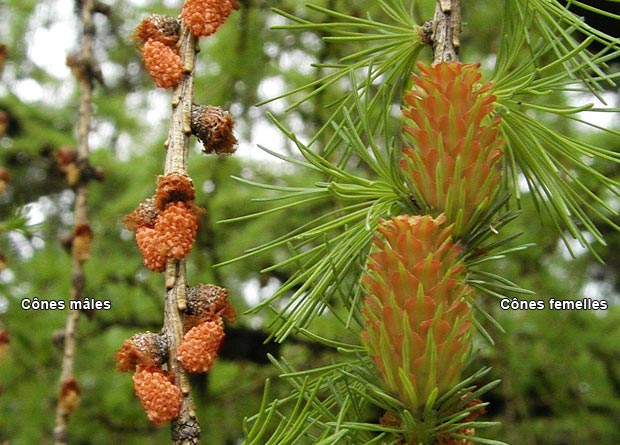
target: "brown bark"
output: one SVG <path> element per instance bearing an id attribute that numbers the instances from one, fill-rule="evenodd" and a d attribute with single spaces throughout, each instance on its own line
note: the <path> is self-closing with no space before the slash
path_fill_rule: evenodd
<path id="1" fill-rule="evenodd" d="M 88 165 L 89 157 L 89 139 L 92 111 L 92 99 L 95 76 L 98 71 L 93 60 L 93 48 L 95 31 L 94 18 L 96 3 L 92 0 L 84 0 L 78 3 L 80 7 L 79 12 L 82 25 L 81 48 L 78 56 L 68 58 L 68 62 L 78 82 L 80 94 L 79 117 L 77 132 L 77 164 L 80 168 L 84 168 Z M 65 399 L 69 397 L 64 390 L 69 382 L 77 388 L 77 394 L 72 395 L 79 399 L 79 388 L 74 377 L 75 358 L 77 346 L 77 333 L 80 311 L 69 309 L 64 331 L 63 354 L 60 384 L 59 400 L 57 406 L 54 433 L 55 445 L 63 445 L 68 444 L 68 422 L 72 411 L 77 406 L 76 401 L 70 402 Z M 83 253 L 73 248 L 71 279 L 72 283 L 71 294 L 71 300 L 82 300 L 86 280 L 83 264 L 85 260 Z M 74 211 L 74 226 L 88 225 L 88 180 L 79 180 L 75 190 L 76 196 Z"/>
<path id="2" fill-rule="evenodd" d="M 433 65 L 443 62 L 458 61 L 458 54 L 460 43 L 461 21 L 461 0 L 436 0 L 437 4 L 433 21 L 432 39 L 433 43 Z"/>
<path id="3" fill-rule="evenodd" d="M 183 403 L 179 416 L 172 421 L 172 440 L 175 445 L 197 445 L 201 430 L 197 420 L 188 377 L 187 373 L 177 360 L 177 349 L 183 338 L 184 333 L 182 319 L 186 306 L 186 291 L 187 285 L 185 265 L 185 260 L 176 261 L 169 258 L 166 271 L 166 294 L 164 328 L 169 340 L 168 366 L 169 370 L 175 377 L 175 381 L 183 393 Z M 179 43 L 181 56 L 184 68 L 184 77 L 173 93 L 172 108 L 168 138 L 166 142 L 167 152 L 165 167 L 165 174 L 176 173 L 187 174 L 187 162 L 191 132 L 191 113 L 193 98 L 193 74 L 195 59 L 197 51 L 197 43 L 195 38 L 183 24 Z"/>

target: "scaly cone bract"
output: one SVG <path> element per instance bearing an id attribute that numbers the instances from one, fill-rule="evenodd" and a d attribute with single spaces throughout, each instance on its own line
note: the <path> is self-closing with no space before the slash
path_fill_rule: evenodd
<path id="1" fill-rule="evenodd" d="M 387 386 L 410 410 L 422 407 L 436 387 L 441 394 L 457 383 L 462 366 L 470 349 L 471 311 L 465 299 L 472 292 L 465 282 L 465 268 L 459 259 L 460 248 L 452 242 L 452 226 L 444 226 L 445 217 L 417 216 L 401 215 L 380 223 L 378 229 L 379 234 L 373 239 L 373 247 L 362 282 L 366 293 L 362 310 L 365 327 L 362 337 Z"/>
<path id="2" fill-rule="evenodd" d="M 405 96 L 405 106 L 403 113 L 406 119 L 405 130 L 411 137 L 414 146 L 403 149 L 404 157 L 401 161 L 401 168 L 415 190 L 414 195 L 431 208 L 434 214 L 445 213 L 448 223 L 454 223 L 454 236 L 463 235 L 477 210 L 486 208 L 497 190 L 501 176 L 498 167 L 503 143 L 499 137 L 500 115 L 493 116 L 496 97 L 490 92 L 491 83 L 480 84 L 479 64 L 461 64 L 457 62 L 447 62 L 428 67 L 418 63 L 420 74 L 413 77 L 414 86 Z"/>

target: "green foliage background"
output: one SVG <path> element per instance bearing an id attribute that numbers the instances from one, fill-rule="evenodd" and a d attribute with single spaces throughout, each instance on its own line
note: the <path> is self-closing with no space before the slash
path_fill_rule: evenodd
<path id="1" fill-rule="evenodd" d="M 232 300 L 240 314 L 269 295 L 292 274 L 295 265 L 262 274 L 258 273 L 287 256 L 286 246 L 215 269 L 213 265 L 242 255 L 244 251 L 282 235 L 322 215 L 332 204 L 324 202 L 223 225 L 219 221 L 267 209 L 271 204 L 252 200 L 273 195 L 233 180 L 232 176 L 262 183 L 293 187 L 308 186 L 324 178 L 260 154 L 256 143 L 295 157 L 300 157 L 264 116 L 269 109 L 302 139 L 311 139 L 329 115 L 323 106 L 332 102 L 338 93 L 328 89 L 292 112 L 282 112 L 298 97 L 286 98 L 257 109 L 253 104 L 295 88 L 326 73 L 310 63 L 334 61 L 361 48 L 324 43 L 315 32 L 271 31 L 269 27 L 285 23 L 270 7 L 315 20 L 326 19 L 317 11 L 305 9 L 299 1 L 241 0 L 242 7 L 215 37 L 202 43 L 196 82 L 196 101 L 228 107 L 238 121 L 239 154 L 228 158 L 205 158 L 197 145 L 190 160 L 190 172 L 198 188 L 198 204 L 208 209 L 197 242 L 187 264 L 190 282 L 213 282 L 231 289 Z M 145 271 L 131 234 L 122 228 L 121 218 L 154 190 L 156 176 L 162 171 L 169 94 L 155 89 L 142 68 L 138 51 L 128 42 L 134 26 L 148 13 L 178 14 L 179 1 L 108 2 L 114 15 L 99 23 L 97 53 L 102 63 L 107 86 L 96 91 L 92 162 L 105 168 L 106 182 L 91 184 L 90 204 L 95 240 L 92 258 L 86 265 L 88 296 L 112 302 L 112 309 L 81 318 L 76 372 L 83 390 L 82 404 L 70 420 L 72 444 L 148 444 L 169 442 L 169 428 L 151 426 L 134 396 L 130 375 L 115 372 L 113 355 L 124 339 L 139 331 L 160 329 L 163 313 L 163 276 Z M 0 165 L 8 167 L 14 181 L 0 201 L 0 214 L 7 225 L 17 214 L 28 215 L 30 223 L 20 230 L 4 230 L 0 243 L 9 267 L 0 274 L 0 320 L 10 334 L 10 348 L 0 365 L 0 444 L 23 445 L 51 443 L 61 355 L 54 345 L 54 334 L 64 326 L 65 311 L 23 311 L 18 303 L 24 298 L 68 300 L 70 260 L 58 241 L 58 236 L 71 230 L 73 197 L 53 165 L 52 149 L 74 143 L 78 95 L 71 77 L 57 78 L 29 52 L 36 30 L 55 30 L 57 1 L 8 0 L 0 4 L 0 42 L 7 44 L 10 53 L 0 83 L 0 107 L 12 116 L 10 131 L 0 141 Z M 493 271 L 537 293 L 530 299 L 599 297 L 611 305 L 605 312 L 501 311 L 496 299 L 483 296 L 482 305 L 505 327 L 505 334 L 489 327 L 497 345 L 491 348 L 481 341 L 472 371 L 486 364 L 494 367 L 489 380 L 501 378 L 503 383 L 487 395 L 489 420 L 500 420 L 503 424 L 486 436 L 517 445 L 617 444 L 620 440 L 620 315 L 619 294 L 620 236 L 601 221 L 594 221 L 608 243 L 594 247 L 605 263 L 598 262 L 588 250 L 575 246 L 576 258 L 570 258 L 554 227 L 523 190 L 521 202 L 523 215 L 508 227 L 512 233 L 523 232 L 519 242 L 537 245 L 492 264 Z M 268 363 L 265 354 L 284 355 L 295 369 L 327 365 L 340 359 L 331 349 L 294 335 L 283 344 L 263 345 L 272 315 L 263 311 L 257 315 L 240 316 L 212 373 L 194 378 L 195 395 L 205 443 L 220 445 L 241 443 L 243 419 L 259 411 L 265 378 L 271 377 L 273 394 L 285 397 L 289 388 L 277 379 L 278 370 Z M 500 30 L 499 9 L 481 0 L 464 2 L 463 61 L 482 61 L 490 76 Z M 315 0 L 314 4 L 381 21 L 381 11 L 373 1 Z M 597 134 L 576 125 L 565 129 L 572 135 L 620 152 L 620 136 Z M 314 321 L 324 336 L 352 342 L 328 314 Z M 431 16 L 435 1 L 415 2 L 418 23 Z M 597 165 L 608 177 L 619 179 L 618 166 Z M 618 104 L 618 90 L 610 89 L 605 98 Z M 41 88 L 38 99 L 28 100 L 29 94 Z M 611 122 L 617 130 L 619 118 L 615 114 Z"/>

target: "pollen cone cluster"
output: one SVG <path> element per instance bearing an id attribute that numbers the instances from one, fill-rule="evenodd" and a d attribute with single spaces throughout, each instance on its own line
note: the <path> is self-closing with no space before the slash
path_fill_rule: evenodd
<path id="1" fill-rule="evenodd" d="M 160 88 L 173 88 L 181 81 L 183 74 L 183 64 L 181 58 L 173 48 L 158 40 L 150 39 L 144 45 L 142 49 L 142 58 L 146 69 L 151 77 Z"/>
<path id="2" fill-rule="evenodd" d="M 199 284 L 188 289 L 187 296 L 187 309 L 184 315 L 184 324 L 187 330 L 181 343 L 178 348 L 177 353 L 178 360 L 187 371 L 194 373 L 200 373 L 207 372 L 215 361 L 222 344 L 225 335 L 224 328 L 224 320 L 234 323 L 235 311 L 227 298 L 228 290 L 211 284 Z"/>
<path id="3" fill-rule="evenodd" d="M 223 25 L 234 9 L 240 8 L 236 0 L 186 0 L 182 9 L 181 16 L 185 24 L 196 37 L 201 37 L 208 36 L 216 32 L 221 25 Z"/>
<path id="4" fill-rule="evenodd" d="M 182 342 L 179 347 L 177 356 L 179 361 L 187 371 L 197 373 L 207 372 L 216 360 L 224 335 L 224 327 L 221 321 L 207 321 L 191 329 L 185 334 Z"/>
<path id="5" fill-rule="evenodd" d="M 163 423 L 169 421 L 178 416 L 181 408 L 183 398 L 181 390 L 175 385 L 173 377 L 168 373 L 156 367 L 139 366 L 133 377 L 134 384 L 134 388 L 147 414 L 149 420 L 157 424 Z"/>
<path id="6" fill-rule="evenodd" d="M 182 259 L 189 254 L 194 243 L 198 226 L 198 218 L 190 207 L 184 202 L 169 203 L 164 210 L 159 215 L 155 225 L 161 249 L 165 251 L 170 257 L 178 260 Z"/>
<path id="7" fill-rule="evenodd" d="M 366 292 L 362 312 L 366 327 L 362 337 L 387 386 L 409 409 L 414 410 L 424 405 L 432 391 L 437 388 L 441 394 L 457 383 L 462 365 L 470 349 L 470 308 L 465 301 L 471 290 L 464 282 L 465 268 L 459 260 L 459 247 L 452 242 L 452 226 L 445 226 L 445 217 L 417 216 L 402 215 L 380 223 L 363 279 L 363 285 Z"/>
<path id="8" fill-rule="evenodd" d="M 194 202 L 194 189 L 191 180 L 186 175 L 171 174 L 160 177 L 156 194 L 143 202 L 131 213 L 125 217 L 124 221 L 126 228 L 136 232 L 136 242 L 144 260 L 144 265 L 151 270 L 158 272 L 164 271 L 168 258 L 180 260 L 186 257 L 191 250 L 198 230 L 198 215 L 205 211 L 197 207 Z"/>
<path id="9" fill-rule="evenodd" d="M 448 62 L 429 67 L 419 64 L 420 75 L 413 76 L 414 86 L 405 96 L 406 105 L 403 113 L 407 121 L 405 130 L 412 138 L 413 146 L 404 149 L 401 165 L 418 198 L 436 214 L 444 212 L 448 222 L 455 224 L 455 235 L 461 236 L 478 209 L 484 210 L 495 193 L 500 179 L 498 163 L 502 155 L 501 147 L 503 143 L 499 137 L 500 116 L 493 116 L 496 97 L 490 93 L 491 83 L 479 84 L 481 77 L 478 64 L 461 64 L 457 62 Z"/>
<path id="10" fill-rule="evenodd" d="M 183 397 L 181 391 L 175 383 L 174 375 L 164 370 L 170 359 L 177 360 L 187 371 L 195 373 L 207 372 L 216 360 L 224 337 L 224 320 L 234 322 L 235 311 L 227 298 L 229 290 L 210 284 L 199 284 L 186 289 L 187 299 L 187 306 L 183 315 L 183 325 L 187 330 L 173 358 L 169 354 L 170 340 L 165 330 L 158 334 L 150 332 L 139 333 L 126 340 L 115 355 L 118 370 L 122 372 L 132 372 L 135 390 L 150 420 L 155 423 L 161 423 L 171 420 L 179 414 Z M 150 218 L 150 209 L 138 208 L 135 213 Z"/>
<path id="11" fill-rule="evenodd" d="M 162 88 L 174 88 L 181 80 L 184 72 L 183 64 L 176 45 L 179 39 L 181 27 L 180 20 L 171 17 L 160 15 L 152 15 L 142 20 L 136 28 L 132 37 L 140 45 L 143 62 L 148 73 L 158 86 Z"/>
<path id="12" fill-rule="evenodd" d="M 141 226 L 136 229 L 136 242 L 141 253 L 146 267 L 154 271 L 159 272 L 164 271 L 168 257 L 179 260 L 188 255 L 194 243 L 198 227 L 198 218 L 192 208 L 183 202 L 168 204 L 165 210 L 158 215 L 154 227 Z"/>

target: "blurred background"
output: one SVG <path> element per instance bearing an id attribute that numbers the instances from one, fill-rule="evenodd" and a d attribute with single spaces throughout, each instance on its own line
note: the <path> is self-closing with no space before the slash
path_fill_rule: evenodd
<path id="1" fill-rule="evenodd" d="M 234 115 L 239 147 L 234 157 L 206 157 L 195 144 L 188 169 L 197 187 L 197 204 L 207 209 L 196 244 L 187 261 L 189 283 L 214 283 L 231 289 L 231 299 L 240 315 L 228 331 L 221 357 L 211 373 L 192 377 L 194 392 L 205 444 L 226 445 L 241 444 L 243 419 L 259 410 L 265 377 L 273 377 L 275 395 L 286 393 L 266 355 L 283 356 L 297 368 L 327 364 L 338 358 L 332 350 L 293 336 L 284 344 L 265 343 L 270 314 L 243 316 L 243 312 L 268 296 L 287 279 L 292 270 L 258 273 L 287 255 L 285 246 L 214 270 L 213 265 L 237 257 L 247 249 L 276 238 L 329 210 L 329 204 L 318 204 L 243 222 L 218 224 L 222 220 L 266 209 L 271 204 L 252 201 L 270 194 L 232 180 L 231 175 L 263 183 L 294 186 L 322 180 L 261 151 L 257 145 L 294 157 L 300 156 L 265 115 L 270 110 L 303 140 L 311 138 L 327 116 L 325 108 L 337 92 L 325 91 L 292 112 L 284 112 L 295 96 L 255 108 L 255 103 L 281 94 L 326 74 L 312 63 L 336 61 L 356 48 L 325 43 L 317 33 L 270 30 L 286 22 L 271 6 L 314 20 L 323 19 L 297 0 L 239 0 L 241 8 L 214 37 L 202 40 L 196 79 L 196 103 L 222 106 Z M 0 167 L 7 168 L 12 179 L 0 199 L 0 247 L 5 263 L 0 275 L 0 324 L 9 334 L 10 346 L 0 361 L 0 445 L 51 444 L 61 356 L 54 340 L 63 327 L 66 311 L 24 311 L 19 304 L 23 298 L 69 300 L 71 261 L 58 239 L 71 231 L 74 195 L 55 166 L 53 150 L 75 144 L 78 90 L 64 59 L 78 47 L 73 0 L 3 0 L 0 4 L 0 41 L 7 49 L 0 85 Z M 96 88 L 92 139 L 92 163 L 105 169 L 105 182 L 90 185 L 90 215 L 95 236 L 92 257 L 86 264 L 86 296 L 111 302 L 112 309 L 81 317 L 76 374 L 83 391 L 81 406 L 70 419 L 71 443 L 85 445 L 116 443 L 142 445 L 169 442 L 169 428 L 150 425 L 133 391 L 131 375 L 116 372 L 113 356 L 125 338 L 144 330 L 159 331 L 163 316 L 163 276 L 145 270 L 132 235 L 121 223 L 121 218 L 154 192 L 156 176 L 162 172 L 170 93 L 156 88 L 143 69 L 138 49 L 129 41 L 136 24 L 149 13 L 178 15 L 180 0 L 103 0 L 112 13 L 97 20 L 96 55 L 101 64 L 106 86 Z M 540 216 L 524 188 L 521 203 L 524 214 L 507 228 L 523 234 L 516 242 L 537 244 L 492 265 L 494 272 L 534 291 L 536 300 L 594 298 L 609 302 L 606 311 L 501 311 L 497 298 L 480 296 L 484 308 L 496 317 L 506 332 L 489 327 L 496 343 L 494 348 L 480 340 L 472 371 L 488 364 L 502 384 L 488 394 L 487 420 L 501 420 L 501 425 L 485 435 L 516 445 L 618 445 L 620 434 L 620 234 L 601 222 L 599 229 L 606 237 L 607 246 L 594 245 L 604 264 L 577 243 L 570 253 L 555 229 Z M 492 70 L 501 14 L 491 1 L 470 0 L 464 3 L 463 62 L 482 62 L 483 69 Z M 312 0 L 315 4 L 381 20 L 381 12 L 373 0 Z M 578 126 L 562 128 L 569 135 L 593 141 L 613 151 L 620 150 L 620 137 Z M 620 30 L 617 19 L 587 14 L 587 22 L 611 34 Z M 324 336 L 335 338 L 348 335 L 327 316 L 317 321 Z M 434 0 L 416 1 L 415 12 L 419 24 L 433 16 Z M 619 115 L 584 113 L 583 118 L 620 129 Z M 608 106 L 620 106 L 617 87 L 602 95 Z M 599 171 L 620 180 L 619 166 L 600 164 Z M 608 1 L 589 1 L 619 15 L 620 3 Z"/>

